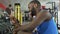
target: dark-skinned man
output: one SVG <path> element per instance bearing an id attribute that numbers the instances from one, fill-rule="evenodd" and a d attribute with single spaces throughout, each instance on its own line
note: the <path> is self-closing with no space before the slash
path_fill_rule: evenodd
<path id="1" fill-rule="evenodd" d="M 32 17 L 35 16 L 32 22 L 28 24 L 24 25 L 22 25 L 18 28 L 13 31 L 15 32 L 20 31 L 19 34 L 58 34 L 57 26 L 56 25 L 53 19 L 51 18 L 53 18 L 51 14 L 50 15 L 49 11 L 39 9 L 41 8 L 41 5 L 39 1 L 31 1 L 29 4 L 28 9 L 29 7 L 29 11 L 33 12 L 32 11 L 36 13 L 32 14 L 31 12 Z"/>

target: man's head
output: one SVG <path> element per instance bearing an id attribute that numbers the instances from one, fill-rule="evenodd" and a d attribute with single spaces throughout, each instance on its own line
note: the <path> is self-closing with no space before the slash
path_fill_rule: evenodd
<path id="1" fill-rule="evenodd" d="M 40 2 L 38 1 L 31 1 L 28 6 L 29 10 L 29 11 L 34 10 L 39 10 L 41 6 Z"/>
<path id="2" fill-rule="evenodd" d="M 30 2 L 28 6 L 30 13 L 31 11 L 31 15 L 32 17 L 36 15 L 37 15 L 37 14 L 40 10 L 41 5 L 39 1 L 34 1 L 34 0 Z"/>
<path id="3" fill-rule="evenodd" d="M 12 5 L 10 3 L 8 7 L 11 9 L 12 7 Z"/>
<path id="4" fill-rule="evenodd" d="M 9 4 L 9 7 L 11 7 L 11 4 Z"/>

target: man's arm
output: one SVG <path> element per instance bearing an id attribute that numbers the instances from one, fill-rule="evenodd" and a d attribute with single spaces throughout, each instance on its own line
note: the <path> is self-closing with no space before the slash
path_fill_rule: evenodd
<path id="1" fill-rule="evenodd" d="M 44 21 L 48 19 L 49 18 L 51 18 L 51 14 L 47 11 L 42 11 L 44 12 L 41 12 L 37 15 L 36 20 L 34 20 L 30 23 L 29 24 L 20 26 L 21 27 L 17 29 L 19 29 L 25 31 L 31 32 L 39 25 Z"/>
<path id="2" fill-rule="evenodd" d="M 34 34 L 31 32 L 26 32 L 20 31 L 16 34 Z"/>

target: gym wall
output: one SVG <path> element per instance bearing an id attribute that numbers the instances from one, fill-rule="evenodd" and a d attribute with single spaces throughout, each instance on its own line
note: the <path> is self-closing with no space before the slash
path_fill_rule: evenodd
<path id="1" fill-rule="evenodd" d="M 33 0 L 0 0 L 0 3 L 4 3 L 2 4 L 6 5 L 6 8 L 9 4 L 13 4 L 12 5 L 14 9 L 14 4 L 16 3 L 20 3 L 21 5 L 21 10 L 28 10 L 28 3 Z M 45 6 L 49 7 L 49 5 L 46 5 L 46 3 L 52 1 L 50 2 L 55 1 L 56 1 L 56 2 L 60 0 L 39 0 L 41 3 L 41 5 L 45 5 Z"/>

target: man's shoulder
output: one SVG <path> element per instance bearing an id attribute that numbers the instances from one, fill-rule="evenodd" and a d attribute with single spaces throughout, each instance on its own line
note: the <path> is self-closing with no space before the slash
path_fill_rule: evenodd
<path id="1" fill-rule="evenodd" d="M 45 12 L 45 13 L 50 11 L 46 10 L 42 10 L 39 12 Z"/>
<path id="2" fill-rule="evenodd" d="M 52 16 L 48 10 L 41 10 L 40 14 L 42 18 L 43 17 L 47 17 L 47 20 L 49 20 Z"/>
<path id="3" fill-rule="evenodd" d="M 10 9 L 8 7 L 5 9 Z"/>
<path id="4" fill-rule="evenodd" d="M 7 6 L 6 11 L 9 10 L 10 10 Z"/>

